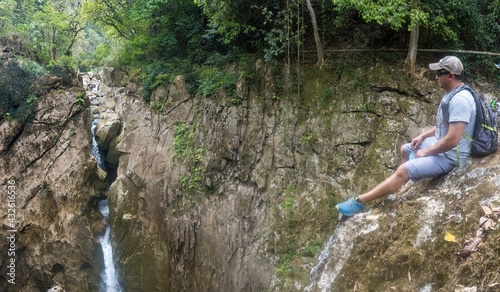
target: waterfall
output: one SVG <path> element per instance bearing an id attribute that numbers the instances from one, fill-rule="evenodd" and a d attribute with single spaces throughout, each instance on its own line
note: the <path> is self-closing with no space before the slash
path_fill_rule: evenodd
<path id="1" fill-rule="evenodd" d="M 118 280 L 118 275 L 114 265 L 112 249 L 110 237 L 110 227 L 108 223 L 104 236 L 101 240 L 101 244 L 104 260 L 104 264 L 105 268 L 101 275 L 102 279 L 101 290 L 108 292 L 118 292 L 123 291 L 121 287 Z M 107 199 L 106 199 L 99 202 L 98 205 L 99 210 L 108 221 L 109 218 L 109 208 Z"/>
<path id="2" fill-rule="evenodd" d="M 104 269 L 101 273 L 101 283 L 100 287 L 102 292 L 119 292 L 123 291 L 118 279 L 118 274 L 115 268 L 112 249 L 110 231 L 110 224 L 106 228 L 105 235 L 100 240 L 104 261 Z M 108 168 L 105 160 L 106 154 L 99 146 L 96 137 L 96 129 L 99 122 L 99 114 L 95 114 L 91 126 L 91 130 L 93 138 L 92 143 L 91 153 L 96 159 L 99 167 L 108 174 L 108 187 L 116 176 L 112 173 L 117 170 Z M 108 199 L 107 198 L 98 203 L 98 209 L 109 223 L 109 210 Z M 92 86 L 92 84 L 87 84 L 87 88 L 92 88 L 92 92 L 96 93 L 100 96 L 98 90 L 100 82 Z"/>
<path id="3" fill-rule="evenodd" d="M 335 280 L 352 251 L 353 243 L 357 237 L 364 235 L 373 231 L 379 227 L 378 222 L 379 215 L 371 215 L 371 211 L 365 213 L 357 214 L 338 224 L 324 249 L 321 253 L 319 258 L 319 262 L 312 270 L 310 276 L 311 282 L 309 286 L 305 288 L 304 292 L 323 291 L 331 291 Z"/>
<path id="4" fill-rule="evenodd" d="M 95 157 L 97 161 L 97 165 L 104 171 L 107 173 L 108 171 L 105 161 L 105 154 L 103 150 L 99 148 L 96 138 L 96 133 L 95 133 L 97 125 L 100 119 L 96 118 L 95 117 L 91 124 L 91 130 L 93 137 L 91 152 L 91 154 Z"/>
<path id="5" fill-rule="evenodd" d="M 310 282 L 309 286 L 305 288 L 304 292 L 331 291 L 335 287 L 334 284 L 336 278 L 341 271 L 345 263 L 349 258 L 353 248 L 353 244 L 359 236 L 362 236 L 378 229 L 378 219 L 381 215 L 372 215 L 372 210 L 367 211 L 369 212 L 357 214 L 345 220 L 338 223 L 326 246 L 319 256 L 318 263 L 311 271 L 310 276 Z M 423 203 L 423 209 L 420 211 L 418 224 L 419 228 L 413 246 L 417 249 L 432 238 L 432 227 L 438 219 L 443 214 L 445 207 L 444 203 L 431 197 L 421 197 L 415 201 Z M 432 284 L 427 284 L 418 291 L 422 292 L 432 291 Z"/>

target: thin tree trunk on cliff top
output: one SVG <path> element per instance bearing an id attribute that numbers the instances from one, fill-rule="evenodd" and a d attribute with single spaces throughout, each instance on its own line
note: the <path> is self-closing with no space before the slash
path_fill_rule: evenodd
<path id="1" fill-rule="evenodd" d="M 407 69 L 411 74 L 414 74 L 417 55 L 418 44 L 419 32 L 419 25 L 418 23 L 413 26 L 413 27 L 411 31 L 410 38 L 410 42 L 407 57 L 405 61 Z"/>
<path id="2" fill-rule="evenodd" d="M 316 19 L 314 11 L 311 4 L 310 0 L 306 0 L 306 2 L 308 9 L 310 13 L 312 23 L 314 32 L 314 36 L 316 44 L 318 57 L 318 64 L 322 67 L 324 63 L 324 59 L 323 50 L 321 42 L 318 31 Z"/>

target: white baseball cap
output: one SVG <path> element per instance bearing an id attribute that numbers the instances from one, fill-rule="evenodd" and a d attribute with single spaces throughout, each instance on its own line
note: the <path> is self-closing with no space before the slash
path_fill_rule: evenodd
<path id="1" fill-rule="evenodd" d="M 447 56 L 443 58 L 437 63 L 433 63 L 429 64 L 429 68 L 432 70 L 438 70 L 443 69 L 456 75 L 462 75 L 464 68 L 462 63 L 457 57 L 453 56 Z"/>

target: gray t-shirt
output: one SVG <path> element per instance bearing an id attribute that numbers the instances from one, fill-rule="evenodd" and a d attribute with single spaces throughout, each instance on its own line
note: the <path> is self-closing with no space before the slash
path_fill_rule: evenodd
<path id="1" fill-rule="evenodd" d="M 449 103 L 448 109 L 449 115 L 449 122 L 466 122 L 464 133 L 473 138 L 476 110 L 474 99 L 472 95 L 469 91 L 464 89 L 458 92 Z M 436 127 L 435 136 L 439 142 L 448 133 L 449 123 L 444 120 L 443 111 L 443 104 L 448 103 L 450 96 L 447 92 L 442 100 L 436 116 Z M 462 162 L 470 156 L 472 144 L 463 134 L 458 145 L 460 161 Z M 444 154 L 447 159 L 454 164 L 458 166 L 457 149 L 456 147 Z"/>

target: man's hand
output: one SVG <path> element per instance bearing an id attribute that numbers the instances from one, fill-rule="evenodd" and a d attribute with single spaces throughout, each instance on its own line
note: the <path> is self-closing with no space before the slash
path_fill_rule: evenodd
<path id="1" fill-rule="evenodd" d="M 465 122 L 450 122 L 449 127 L 447 135 L 435 145 L 426 149 L 422 149 L 417 151 L 414 158 L 424 157 L 446 152 L 452 149 L 457 146 L 460 141 L 463 132 L 466 124 Z M 412 147 L 413 145 L 413 139 L 412 141 Z M 414 139 L 415 141 L 418 137 Z"/>
<path id="2" fill-rule="evenodd" d="M 425 157 L 428 156 L 427 152 L 426 150 L 428 149 L 422 149 L 418 150 L 415 154 L 415 158 Z"/>
<path id="3" fill-rule="evenodd" d="M 423 137 L 421 136 L 417 136 L 416 138 L 412 139 L 411 143 L 411 147 L 412 149 L 416 149 L 422 142 L 423 141 Z"/>

